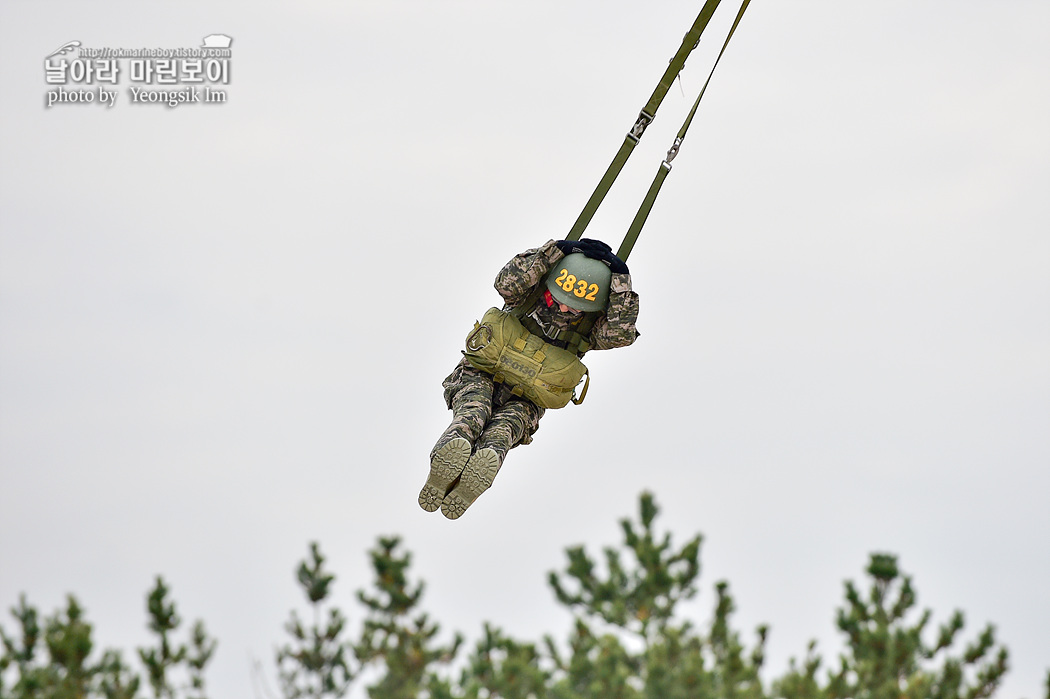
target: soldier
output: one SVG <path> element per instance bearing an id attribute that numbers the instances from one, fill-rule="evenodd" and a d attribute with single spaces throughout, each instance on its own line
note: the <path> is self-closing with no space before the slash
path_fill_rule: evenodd
<path id="1" fill-rule="evenodd" d="M 551 241 L 515 256 L 497 275 L 494 286 L 505 301 L 505 310 L 513 311 L 527 330 L 551 345 L 581 354 L 590 349 L 607 349 L 631 345 L 639 335 L 635 326 L 639 309 L 638 296 L 632 290 L 628 268 L 604 242 L 584 238 L 579 241 Z M 430 474 L 418 497 L 421 508 L 431 512 L 439 508 L 448 519 L 457 519 L 491 485 L 508 451 L 516 445 L 530 443 L 545 410 L 464 359 L 443 382 L 445 400 L 454 418 L 432 450 Z"/>

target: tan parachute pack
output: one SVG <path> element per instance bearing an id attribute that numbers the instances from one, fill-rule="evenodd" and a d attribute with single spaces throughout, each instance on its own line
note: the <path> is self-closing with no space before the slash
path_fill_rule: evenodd
<path id="1" fill-rule="evenodd" d="M 505 383 L 512 388 L 512 393 L 524 397 L 543 408 L 562 408 L 570 402 L 577 404 L 583 403 L 589 384 L 589 371 L 573 352 L 550 345 L 538 336 L 530 333 L 512 313 L 493 307 L 488 310 L 466 338 L 465 356 L 474 367 L 492 375 L 495 381 Z M 579 396 L 575 397 L 575 389 L 586 376 L 586 381 Z"/>

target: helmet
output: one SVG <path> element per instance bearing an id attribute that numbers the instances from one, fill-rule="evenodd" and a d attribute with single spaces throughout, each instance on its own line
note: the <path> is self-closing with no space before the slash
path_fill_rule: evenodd
<path id="1" fill-rule="evenodd" d="M 608 298 L 612 273 L 609 267 L 602 261 L 590 258 L 581 253 L 572 253 L 562 259 L 560 265 L 556 264 L 547 275 L 547 288 L 558 302 L 579 310 L 592 312 L 605 310 Z"/>

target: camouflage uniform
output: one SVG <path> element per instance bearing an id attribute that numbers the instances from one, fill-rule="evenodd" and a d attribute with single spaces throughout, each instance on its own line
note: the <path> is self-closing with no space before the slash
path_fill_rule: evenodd
<path id="1" fill-rule="evenodd" d="M 490 485 L 508 451 L 519 444 L 530 444 L 545 410 L 526 399 L 513 395 L 505 384 L 494 382 L 492 376 L 477 369 L 464 358 L 443 382 L 445 402 L 453 412 L 453 421 L 439 439 L 431 453 L 431 474 L 419 497 L 420 505 L 429 512 L 440 506 L 445 517 L 456 518 Z M 595 320 L 587 337 L 592 349 L 607 349 L 631 345 L 639 335 L 635 326 L 639 307 L 637 294 L 632 291 L 630 274 L 612 274 L 609 300 L 605 311 Z M 505 301 L 505 309 L 514 308 L 527 301 L 548 272 L 564 255 L 552 239 L 540 247 L 528 250 L 514 257 L 497 275 L 494 286 Z M 535 321 L 550 343 L 564 348 L 567 343 L 552 339 L 561 330 L 573 330 L 584 318 L 584 314 L 562 313 L 556 304 L 548 306 L 542 294 L 525 315 Z"/>

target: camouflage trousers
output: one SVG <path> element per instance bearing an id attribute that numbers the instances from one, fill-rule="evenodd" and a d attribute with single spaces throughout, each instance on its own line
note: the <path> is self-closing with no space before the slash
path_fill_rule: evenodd
<path id="1" fill-rule="evenodd" d="M 505 385 L 494 383 L 492 376 L 475 368 L 464 359 L 443 382 L 444 396 L 447 405 L 453 412 L 453 420 L 434 446 L 434 451 L 456 437 L 466 438 L 473 445 L 475 450 L 485 447 L 495 449 L 501 463 L 510 449 L 519 444 L 528 444 L 539 427 L 539 421 L 545 411 L 530 401 L 513 395 Z"/>

